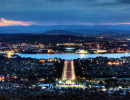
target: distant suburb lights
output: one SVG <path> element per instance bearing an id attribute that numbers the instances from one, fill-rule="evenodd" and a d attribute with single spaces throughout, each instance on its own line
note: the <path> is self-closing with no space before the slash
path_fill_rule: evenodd
<path id="1" fill-rule="evenodd" d="M 7 20 L 4 18 L 0 18 L 0 26 L 19 26 L 17 25 L 26 26 L 37 24 L 35 22 L 31 22 L 27 21 L 29 22 L 21 21 L 17 21 L 11 20 Z"/>

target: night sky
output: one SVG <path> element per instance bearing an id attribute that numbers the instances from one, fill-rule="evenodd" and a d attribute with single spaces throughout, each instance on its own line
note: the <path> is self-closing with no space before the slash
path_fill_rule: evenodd
<path id="1" fill-rule="evenodd" d="M 0 26 L 15 26 L 20 25 L 24 26 L 33 25 L 115 25 L 126 24 L 130 24 L 130 0 L 0 0 Z"/>

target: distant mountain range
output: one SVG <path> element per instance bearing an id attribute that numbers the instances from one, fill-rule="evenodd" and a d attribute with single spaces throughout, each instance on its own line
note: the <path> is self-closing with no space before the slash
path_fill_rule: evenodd
<path id="1" fill-rule="evenodd" d="M 49 26 L 45 26 L 34 25 L 30 26 L 4 26 L 0 27 L 0 33 L 4 33 L 2 34 L 8 33 L 12 34 L 17 33 L 34 33 L 49 34 L 58 34 L 56 35 L 61 34 L 90 34 L 105 33 L 111 32 L 124 33 L 130 33 L 130 25 L 102 25 L 90 26 L 74 25 L 63 25 Z"/>

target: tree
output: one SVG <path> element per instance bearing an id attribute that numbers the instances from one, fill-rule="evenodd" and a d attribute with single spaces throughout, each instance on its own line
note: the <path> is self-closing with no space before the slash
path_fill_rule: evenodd
<path id="1" fill-rule="evenodd" d="M 103 85 L 103 81 L 101 81 L 100 80 L 99 85 Z"/>

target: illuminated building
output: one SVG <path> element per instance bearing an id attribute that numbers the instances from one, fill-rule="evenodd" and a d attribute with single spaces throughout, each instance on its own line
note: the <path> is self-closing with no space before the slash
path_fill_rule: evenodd
<path id="1" fill-rule="evenodd" d="M 122 65 L 122 63 L 118 62 L 109 62 L 106 64 L 111 65 Z"/>
<path id="2" fill-rule="evenodd" d="M 40 60 L 40 62 L 45 63 L 46 60 Z"/>
<path id="3" fill-rule="evenodd" d="M 83 54 L 87 54 L 89 52 L 85 50 L 77 50 L 76 53 Z"/>
<path id="4" fill-rule="evenodd" d="M 66 46 L 82 46 L 82 44 L 80 43 L 67 43 L 59 44 L 58 42 L 57 46 L 63 45 Z"/>
<path id="5" fill-rule="evenodd" d="M 105 50 L 96 50 L 95 53 L 100 53 L 98 54 L 103 53 L 107 53 L 109 51 Z"/>
<path id="6" fill-rule="evenodd" d="M 5 77 L 2 75 L 0 75 L 0 81 L 4 81 Z"/>

